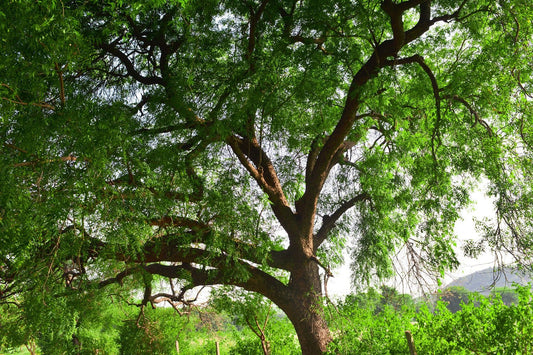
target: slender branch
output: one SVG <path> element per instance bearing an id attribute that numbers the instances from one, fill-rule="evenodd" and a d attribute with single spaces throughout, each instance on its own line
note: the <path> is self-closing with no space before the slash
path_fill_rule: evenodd
<path id="1" fill-rule="evenodd" d="M 34 166 L 40 164 L 44 164 L 58 162 L 67 162 L 69 161 L 74 162 L 78 160 L 78 158 L 74 156 L 64 156 L 66 157 L 62 157 L 51 159 L 44 159 L 25 162 L 17 163 L 13 164 L 13 167 L 17 167 Z"/>
<path id="2" fill-rule="evenodd" d="M 454 96 L 445 96 L 442 98 L 449 99 L 459 102 L 465 106 L 474 118 L 474 122 L 472 126 L 474 126 L 478 123 L 482 125 L 486 130 L 489 136 L 492 137 L 494 136 L 494 131 L 493 133 L 492 129 L 488 123 L 482 119 L 480 117 L 478 113 L 466 100 L 461 97 L 457 95 L 452 95 Z"/>
<path id="3" fill-rule="evenodd" d="M 116 275 L 115 277 L 109 278 L 100 282 L 99 282 L 98 286 L 101 288 L 108 286 L 108 285 L 116 283 L 122 286 L 124 278 L 130 275 L 132 275 L 140 271 L 139 267 L 135 266 L 137 267 L 128 268 L 121 272 Z"/>
<path id="4" fill-rule="evenodd" d="M 257 328 L 252 324 L 248 318 L 249 317 L 245 317 L 245 321 L 249 328 L 255 335 L 261 339 L 261 335 L 259 325 L 257 322 L 257 320 L 254 316 L 256 322 Z"/>
<path id="5" fill-rule="evenodd" d="M 269 320 L 272 308 L 272 302 L 269 302 L 269 307 L 263 324 L 262 331 L 263 333 L 266 328 L 268 321 Z"/>
<path id="6" fill-rule="evenodd" d="M 18 147 L 11 143 L 3 143 L 4 146 L 10 148 L 14 150 L 16 150 L 25 154 L 29 154 L 29 152 L 23 149 Z M 33 156 L 35 156 L 34 154 Z"/>
<path id="7" fill-rule="evenodd" d="M 254 73 L 255 69 L 255 63 L 252 56 L 255 49 L 257 37 L 256 32 L 257 26 L 260 19 L 264 11 L 269 0 L 263 0 L 256 12 L 251 6 L 250 9 L 251 16 L 249 24 L 249 35 L 248 42 L 247 55 L 246 56 L 249 62 L 249 71 Z"/>
<path id="8" fill-rule="evenodd" d="M 396 57 L 401 47 L 419 37 L 428 30 L 431 24 L 431 13 L 430 1 L 415 1 L 406 2 L 410 6 L 420 5 L 420 18 L 417 24 L 411 29 L 405 32 L 405 38 L 403 42 L 393 38 L 375 46 L 374 52 L 354 76 L 347 95 L 343 112 L 336 126 L 319 153 L 311 173 L 306 180 L 306 191 L 300 200 L 296 202 L 296 211 L 308 222 L 312 219 L 315 213 L 319 194 L 327 177 L 333 161 L 345 139 L 357 118 L 357 111 L 359 107 L 359 99 L 361 88 L 365 84 L 378 73 L 379 69 L 385 66 L 389 57 Z M 403 43 L 399 48 L 398 43 Z"/>
<path id="9" fill-rule="evenodd" d="M 53 111 L 55 107 L 49 104 L 44 102 L 34 103 L 29 103 L 22 101 L 22 100 L 19 96 L 15 94 L 15 90 L 11 87 L 8 85 L 4 83 L 0 83 L 0 86 L 3 87 L 7 88 L 8 90 L 12 92 L 16 100 L 11 99 L 6 97 L 2 97 L 2 99 L 15 104 L 19 104 L 25 106 L 29 105 L 37 107 L 49 109 Z"/>
<path id="10" fill-rule="evenodd" d="M 3 100 L 16 104 L 19 104 L 25 106 L 33 106 L 54 111 L 55 109 L 55 107 L 47 103 L 42 102 L 36 103 L 30 103 L 24 102 L 19 99 L 17 102 L 17 100 L 9 99 L 11 98 L 2 97 Z"/>
<path id="11" fill-rule="evenodd" d="M 423 57 L 417 54 L 410 57 L 394 59 L 395 60 L 387 60 L 384 64 L 389 66 L 393 66 L 397 64 L 403 64 L 416 63 L 420 65 L 420 66 L 428 76 L 430 78 L 436 109 L 436 120 L 431 139 L 431 145 L 433 158 L 435 162 L 437 161 L 435 148 L 434 141 L 439 138 L 440 134 L 439 130 L 441 121 L 441 99 L 438 84 L 436 78 L 431 69 L 425 62 Z"/>
<path id="12" fill-rule="evenodd" d="M 329 277 L 333 277 L 333 275 L 331 272 L 330 268 L 326 266 L 321 262 L 320 261 L 317 257 L 313 255 L 310 259 L 315 262 L 321 267 L 323 268 L 326 273 L 327 276 Z"/>
<path id="13" fill-rule="evenodd" d="M 154 226 L 163 227 L 187 227 L 194 231 L 199 232 L 205 233 L 210 231 L 211 229 L 207 224 L 188 218 L 184 217 L 174 216 L 175 217 L 169 216 L 165 216 L 158 219 L 154 219 L 150 220 L 150 225 Z"/>
<path id="14" fill-rule="evenodd" d="M 336 223 L 342 216 L 347 211 L 358 203 L 358 202 L 367 201 L 371 199 L 370 195 L 366 193 L 362 193 L 357 195 L 349 200 L 342 203 L 340 207 L 330 216 L 324 216 L 322 226 L 316 234 L 314 238 L 315 240 L 314 244 L 316 249 L 320 246 L 327 237 L 330 231 L 335 227 Z"/>
<path id="15" fill-rule="evenodd" d="M 66 101 L 65 96 L 65 91 L 63 73 L 62 68 L 60 68 L 58 63 L 55 63 L 55 69 L 57 74 L 58 74 L 60 85 L 60 101 L 62 105 L 64 105 Z"/>

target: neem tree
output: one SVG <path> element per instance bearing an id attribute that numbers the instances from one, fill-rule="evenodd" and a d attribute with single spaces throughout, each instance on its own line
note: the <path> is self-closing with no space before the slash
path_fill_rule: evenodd
<path id="1" fill-rule="evenodd" d="M 428 0 L 306 1 L 302 0 L 52 1 L 45 3 L 29 1 L 4 1 L 1 8 L 0 111 L 2 145 L 0 159 L 0 299 L 22 305 L 83 293 L 137 289 L 144 290 L 143 304 L 167 298 L 178 302 L 191 286 L 225 284 L 262 294 L 282 309 L 293 323 L 304 354 L 324 353 L 331 336 L 321 311 L 322 273 L 337 262 L 347 240 L 353 245 L 352 263 L 356 282 L 391 276 L 391 259 L 402 247 L 412 271 L 440 273 L 457 265 L 452 228 L 461 208 L 467 204 L 470 188 L 480 177 L 486 178 L 498 212 L 495 222 L 486 225 L 485 240 L 496 250 L 508 249 L 524 264 L 530 259 L 532 233 L 525 221 L 531 217 L 531 73 L 533 8 L 528 0 Z M 154 283 L 158 279 L 182 280 L 168 292 L 151 291 Z"/>

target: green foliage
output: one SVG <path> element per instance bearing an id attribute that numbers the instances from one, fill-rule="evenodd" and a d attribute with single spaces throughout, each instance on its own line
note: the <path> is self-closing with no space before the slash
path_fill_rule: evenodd
<path id="1" fill-rule="evenodd" d="M 175 341 L 178 337 L 180 330 L 180 323 L 173 314 L 168 312 L 176 312 L 172 309 L 164 310 L 147 310 L 136 317 L 132 314 L 133 318 L 126 320 L 120 330 L 120 350 L 121 354 L 169 354 L 175 351 Z M 173 332 L 175 337 L 170 336 Z"/>
<path id="2" fill-rule="evenodd" d="M 294 328 L 286 316 L 278 313 L 270 320 L 266 329 L 266 336 L 270 346 L 270 354 L 275 355 L 294 355 L 301 354 L 301 350 L 298 343 Z M 229 353 L 233 355 L 263 355 L 260 339 L 253 332 L 246 328 L 237 330 L 235 334 L 236 342 L 234 346 L 230 349 Z"/>
<path id="3" fill-rule="evenodd" d="M 73 0 L 54 1 L 1 0 L 0 15 L 0 302 L 15 302 L 23 307 L 2 320 L 16 343 L 35 340 L 44 351 L 66 352 L 105 348 L 117 335 L 117 328 L 108 329 L 93 316 L 112 294 L 127 298 L 142 291 L 146 306 L 157 281 L 179 279 L 169 295 L 174 301 L 195 285 L 234 285 L 268 297 L 290 315 L 294 325 L 314 321 L 321 325 L 319 264 L 326 269 L 343 261 L 342 248 L 349 245 L 354 282 L 365 286 L 393 275 L 393 257 L 405 251 L 418 270 L 438 276 L 458 265 L 453 227 L 480 177 L 488 180 L 488 194 L 495 200 L 496 218 L 480 223 L 483 239 L 479 246 L 509 252 L 527 268 L 533 257 L 533 179 L 532 8 L 527 0 L 491 1 L 455 1 L 333 0 L 329 1 Z M 145 321 L 126 324 L 159 352 L 169 348 L 157 322 L 148 314 Z M 20 319 L 26 324 L 17 334 L 11 323 Z M 303 302 L 306 315 L 290 313 Z"/>
<path id="4" fill-rule="evenodd" d="M 219 288 L 211 293 L 213 307 L 220 312 L 224 312 L 231 315 L 232 323 L 238 327 L 239 331 L 237 335 L 237 343 L 231 350 L 230 354 L 263 354 L 261 342 L 264 341 L 271 354 L 296 354 L 300 352 L 296 340 L 296 335 L 293 327 L 287 318 L 272 302 L 261 296 L 240 290 L 230 290 L 227 288 Z"/>
<path id="5" fill-rule="evenodd" d="M 487 298 L 477 294 L 472 294 L 467 302 L 463 303 L 460 310 L 453 312 L 447 308 L 447 302 L 439 300 L 432 312 L 429 304 L 415 306 L 411 304 L 396 311 L 389 305 L 376 314 L 376 306 L 371 301 L 366 308 L 360 303 L 352 303 L 353 295 L 339 306 L 340 314 L 333 313 L 331 322 L 335 338 L 329 349 L 331 353 L 354 354 L 408 354 L 407 342 L 404 331 L 408 330 L 412 332 L 417 353 L 424 354 L 528 354 L 533 349 L 532 328 L 530 320 L 533 310 L 531 288 L 518 286 L 516 290 L 519 299 L 517 304 L 505 305 L 499 295 Z M 360 299 L 368 299 L 366 295 L 355 295 Z"/>
<path id="6" fill-rule="evenodd" d="M 330 323 L 333 329 L 334 339 L 329 348 L 331 354 L 339 353 L 346 354 L 403 354 L 408 353 L 408 348 L 403 331 L 412 329 L 411 322 L 415 314 L 415 305 L 411 298 L 399 294 L 394 288 L 383 286 L 381 294 L 372 288 L 368 292 L 347 296 L 344 301 L 339 304 L 337 309 L 330 309 Z"/>
<path id="7" fill-rule="evenodd" d="M 412 332 L 417 352 L 423 354 L 529 354 L 533 348 L 533 341 L 530 335 L 533 330 L 530 320 L 533 315 L 533 301 L 531 289 L 527 287 L 518 287 L 514 290 L 519 302 L 506 306 L 499 295 L 486 297 L 473 293 L 457 312 L 449 311 L 447 302 L 440 300 L 435 305 L 418 303 L 386 286 L 381 292 L 371 289 L 367 292 L 348 296 L 337 305 L 337 309 L 329 308 L 327 312 L 334 339 L 329 348 L 330 354 L 408 354 L 405 330 Z M 89 307 L 97 306 L 101 317 L 95 320 L 78 315 L 75 323 L 69 323 L 70 316 L 65 313 L 66 305 L 59 301 L 48 300 L 47 304 L 37 304 L 44 309 L 41 316 L 22 323 L 30 326 L 10 329 L 3 326 L 13 323 L 3 323 L 3 319 L 16 316 L 13 307 L 3 309 L 0 320 L 2 327 L 2 351 L 25 344 L 31 339 L 35 339 L 44 353 L 73 353 L 92 354 L 96 352 L 108 354 L 169 354 L 175 352 L 175 343 L 178 339 L 181 354 L 198 355 L 214 352 L 215 341 L 219 341 L 222 354 L 262 354 L 260 340 L 248 327 L 242 327 L 237 316 L 204 308 L 180 316 L 171 308 L 146 308 L 141 313 L 138 307 L 114 302 L 110 304 L 96 300 Z M 265 330 L 271 346 L 271 354 L 300 354 L 299 349 L 292 325 L 286 317 L 276 312 L 270 319 Z M 77 348 L 72 341 L 72 333 L 81 342 Z"/>
<path id="8" fill-rule="evenodd" d="M 461 310 L 452 315 L 441 303 L 435 314 L 423 311 L 417 318 L 419 331 L 413 333 L 416 340 L 417 335 L 421 337 L 417 342 L 417 346 L 422 351 L 435 354 L 456 353 L 484 353 L 525 354 L 531 351 L 533 345 L 533 341 L 529 335 L 532 329 L 528 318 L 533 310 L 531 291 L 528 287 L 518 287 L 516 291 L 520 294 L 518 304 L 505 306 L 500 297 L 486 298 L 478 295 L 472 298 L 468 303 L 464 304 Z"/>
<path id="9" fill-rule="evenodd" d="M 26 322 L 22 321 L 22 317 L 18 309 L 13 304 L 8 304 L 0 306 L 0 349 L 4 349 L 17 348 L 26 344 L 35 344 L 35 340 L 31 335 Z"/>
<path id="10" fill-rule="evenodd" d="M 497 287 L 492 290 L 491 289 L 491 294 L 494 298 L 498 294 L 504 304 L 508 306 L 512 304 L 516 304 L 518 303 L 519 295 L 516 289 L 512 287 Z"/>

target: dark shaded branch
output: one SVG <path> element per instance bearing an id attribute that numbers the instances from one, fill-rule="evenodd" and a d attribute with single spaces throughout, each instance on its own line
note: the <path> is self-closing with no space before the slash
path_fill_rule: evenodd
<path id="1" fill-rule="evenodd" d="M 169 278 L 178 278 L 183 277 L 183 271 L 186 271 L 190 276 L 190 286 L 203 286 L 223 284 L 241 287 L 248 291 L 257 292 L 272 300 L 279 305 L 281 297 L 287 293 L 287 287 L 277 279 L 257 268 L 251 265 L 244 263 L 239 263 L 239 267 L 245 267 L 249 277 L 245 278 L 241 277 L 234 277 L 216 269 L 201 269 L 188 263 L 184 263 L 180 265 L 163 265 L 158 263 L 154 263 L 142 267 L 145 271 L 151 274 L 163 276 Z"/>
<path id="2" fill-rule="evenodd" d="M 129 59 L 127 55 L 111 44 L 102 43 L 97 46 L 118 59 L 121 60 L 120 61 L 126 69 L 127 73 L 134 79 L 139 82 L 146 85 L 163 85 L 164 83 L 163 78 L 155 76 L 144 76 L 139 73 L 135 68 L 133 62 Z"/>
<path id="3" fill-rule="evenodd" d="M 381 3 L 381 7 L 386 14 L 390 17 L 391 28 L 393 33 L 393 42 L 397 51 L 401 48 L 405 41 L 405 33 L 403 21 L 403 12 L 410 7 L 402 8 L 406 6 L 406 4 L 413 1 L 404 2 L 397 5 L 391 0 L 385 0 Z"/>
<path id="4" fill-rule="evenodd" d="M 116 275 L 115 277 L 109 278 L 100 282 L 99 282 L 98 286 L 101 288 L 105 287 L 112 284 L 116 283 L 122 286 L 123 282 L 123 279 L 130 275 L 132 275 L 140 271 L 139 267 L 135 266 L 137 267 L 128 268 Z"/>
<path id="5" fill-rule="evenodd" d="M 321 228 L 319 229 L 314 238 L 315 240 L 314 244 L 316 249 L 320 246 L 328 236 L 331 230 L 335 227 L 336 223 L 342 216 L 347 211 L 354 206 L 357 202 L 367 201 L 371 199 L 370 195 L 366 193 L 362 193 L 357 195 L 351 199 L 342 203 L 340 207 L 330 216 L 324 216 Z"/>
<path id="6" fill-rule="evenodd" d="M 120 254 L 116 255 L 119 260 L 130 262 L 159 262 L 163 261 L 201 264 L 207 266 L 217 268 L 228 263 L 233 262 L 235 255 L 228 255 L 222 250 L 219 252 L 211 251 L 191 246 L 191 240 L 195 243 L 209 243 L 208 239 L 210 235 L 209 231 L 204 230 L 196 231 L 192 230 L 190 233 L 178 234 L 170 234 L 146 242 L 139 255 L 128 256 L 124 254 Z M 227 238 L 225 245 L 230 249 L 235 250 L 241 262 L 246 263 L 246 260 L 259 265 L 265 262 L 270 267 L 288 270 L 292 267 L 289 255 L 283 251 L 271 251 L 267 254 L 260 248 L 254 245 L 249 244 L 236 239 Z"/>
<path id="7" fill-rule="evenodd" d="M 420 15 L 419 20 L 415 26 L 411 29 L 405 32 L 405 43 L 409 43 L 418 38 L 429 29 L 429 27 L 433 24 L 431 21 L 431 7 L 430 2 L 431 1 L 427 0 L 420 3 Z"/>
<path id="8" fill-rule="evenodd" d="M 247 54 L 247 58 L 249 62 L 249 71 L 254 73 L 255 69 L 255 63 L 253 59 L 253 53 L 255 49 L 256 44 L 257 36 L 256 32 L 258 23 L 264 11 L 269 0 L 263 0 L 256 11 L 250 5 L 250 14 L 251 16 L 249 24 L 249 32 Z"/>

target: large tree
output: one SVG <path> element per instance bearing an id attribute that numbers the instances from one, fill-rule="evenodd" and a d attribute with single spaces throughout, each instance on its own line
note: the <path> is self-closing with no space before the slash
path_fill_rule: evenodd
<path id="1" fill-rule="evenodd" d="M 331 0 L 275 0 L 3 1 L 0 10 L 0 131 L 2 143 L 0 159 L 0 299 L 28 308 L 31 303 L 84 293 L 142 289 L 144 304 L 165 299 L 178 302 L 186 290 L 198 285 L 230 284 L 269 298 L 285 312 L 295 327 L 304 355 L 324 353 L 331 336 L 321 310 L 323 276 L 340 260 L 342 247 L 349 244 L 355 281 L 367 282 L 392 275 L 392 259 L 401 250 L 406 265 L 420 277 L 424 271 L 438 274 L 457 265 L 452 229 L 476 181 L 485 177 L 497 208 L 496 220 L 486 224 L 484 239 L 496 250 L 508 249 L 524 264 L 529 260 L 533 239 L 527 221 L 531 214 L 531 133 L 532 7 L 529 0 Z M 158 279 L 171 280 L 167 290 L 154 288 Z"/>

